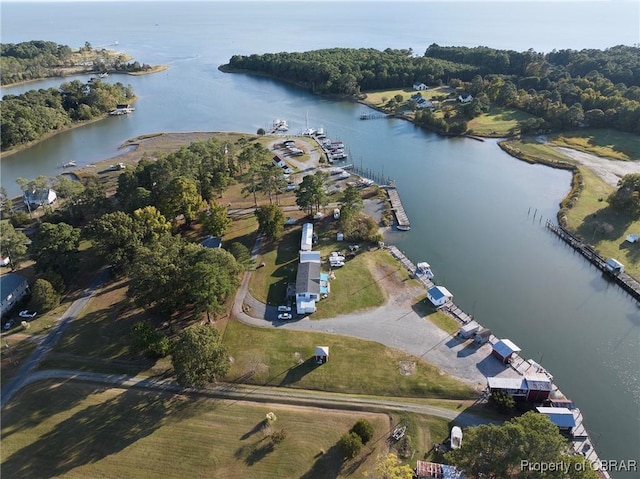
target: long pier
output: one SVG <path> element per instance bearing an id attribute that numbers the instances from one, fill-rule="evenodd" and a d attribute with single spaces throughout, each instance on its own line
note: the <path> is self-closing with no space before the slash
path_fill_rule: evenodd
<path id="1" fill-rule="evenodd" d="M 606 265 L 606 260 L 602 257 L 589 245 L 584 243 L 582 239 L 562 226 L 556 225 L 547 220 L 546 227 L 555 233 L 561 239 L 584 257 L 614 281 L 625 291 L 640 303 L 640 283 L 624 272 L 617 275 L 613 275 L 609 274 Z"/>
<path id="2" fill-rule="evenodd" d="M 407 215 L 401 202 L 399 194 L 396 188 L 389 185 L 386 189 L 391 203 L 391 208 L 396 216 L 397 224 L 397 229 L 405 231 L 410 230 L 411 225 Z"/>
<path id="3" fill-rule="evenodd" d="M 593 442 L 589 436 L 583 422 L 583 417 L 579 409 L 575 408 L 572 410 L 576 424 L 573 430 L 573 434 L 571 440 L 572 447 L 575 453 L 584 457 L 593 464 L 600 478 L 607 479 L 611 479 L 609 473 L 601 468 L 601 462 L 595 450 Z M 433 282 L 425 276 L 416 274 L 416 267 L 396 246 L 390 245 L 385 247 L 395 259 L 396 259 L 417 279 L 428 289 L 434 286 Z M 466 313 L 451 301 L 438 308 L 438 310 L 459 321 L 462 325 L 467 323 L 474 319 L 473 316 Z M 530 362 L 517 355 L 508 365 L 519 374 L 524 377 L 532 366 Z M 494 345 L 500 340 L 492 334 L 489 339 L 489 344 Z M 557 394 L 564 396 L 555 384 L 554 387 Z M 547 373 L 550 378 L 552 377 Z"/>

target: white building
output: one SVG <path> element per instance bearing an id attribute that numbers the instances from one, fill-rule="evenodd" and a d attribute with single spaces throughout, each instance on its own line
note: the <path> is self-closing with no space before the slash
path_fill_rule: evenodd
<path id="1" fill-rule="evenodd" d="M 313 237 L 313 225 L 314 224 L 310 223 L 303 224 L 301 241 L 300 248 L 301 251 L 311 251 L 312 247 Z"/>
<path id="2" fill-rule="evenodd" d="M 2 296 L 0 314 L 4 315 L 13 308 L 13 306 L 23 298 L 28 292 L 28 279 L 20 274 L 10 273 L 0 276 L 0 292 Z"/>
<path id="3" fill-rule="evenodd" d="M 444 286 L 435 286 L 427 291 L 427 295 L 428 299 L 432 302 L 434 306 L 438 307 L 443 305 L 452 300 L 453 296 Z"/>

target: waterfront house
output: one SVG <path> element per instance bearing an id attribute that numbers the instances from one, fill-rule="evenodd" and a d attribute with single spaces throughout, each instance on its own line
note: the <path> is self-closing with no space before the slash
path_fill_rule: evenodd
<path id="1" fill-rule="evenodd" d="M 311 251 L 313 242 L 313 225 L 314 224 L 310 223 L 303 224 L 301 240 L 300 249 L 302 251 Z"/>
<path id="2" fill-rule="evenodd" d="M 207 248 L 221 248 L 222 240 L 221 238 L 209 235 L 199 243 L 203 246 Z"/>
<path id="3" fill-rule="evenodd" d="M 474 342 L 477 344 L 483 344 L 488 343 L 492 335 L 492 331 L 486 328 L 482 328 L 476 332 L 473 337 L 474 337 Z"/>
<path id="4" fill-rule="evenodd" d="M 457 470 L 454 466 L 417 460 L 414 477 L 417 479 L 464 479 L 466 475 L 461 471 Z"/>
<path id="5" fill-rule="evenodd" d="M 416 102 L 416 108 L 419 109 L 423 109 L 428 108 L 426 109 L 434 110 L 435 109 L 435 105 L 432 101 L 422 98 Z"/>
<path id="6" fill-rule="evenodd" d="M 413 89 L 419 91 L 424 91 L 428 88 L 426 84 L 422 83 L 414 83 L 413 85 Z"/>
<path id="7" fill-rule="evenodd" d="M 321 364 L 323 364 L 327 362 L 329 357 L 329 347 L 327 346 L 316 346 L 315 351 L 315 359 L 316 363 Z"/>
<path id="8" fill-rule="evenodd" d="M 427 291 L 427 296 L 434 306 L 438 307 L 442 306 L 448 302 L 452 300 L 453 296 L 444 286 L 434 286 Z"/>
<path id="9" fill-rule="evenodd" d="M 506 364 L 511 362 L 514 357 L 522 350 L 508 339 L 502 339 L 493 345 L 492 355 L 497 358 L 502 362 Z"/>
<path id="10" fill-rule="evenodd" d="M 13 273 L 11 273 L 0 276 L 0 292 L 2 296 L 0 314 L 4 315 L 8 312 L 27 294 L 29 290 L 27 278 L 21 275 Z"/>
<path id="11" fill-rule="evenodd" d="M 516 377 L 487 377 L 487 383 L 490 394 L 497 391 L 508 393 L 514 400 L 521 402 L 530 402 L 541 403 L 548 399 L 553 387 L 552 383 L 546 375 L 537 373 L 532 373 L 524 376 Z"/>
<path id="12" fill-rule="evenodd" d="M 29 208 L 34 209 L 43 206 L 49 205 L 53 203 L 57 200 L 57 195 L 55 191 L 51 189 L 45 188 L 38 188 L 30 191 L 25 191 L 23 197 L 23 201 L 25 205 Z"/>
<path id="13" fill-rule="evenodd" d="M 575 418 L 572 410 L 561 407 L 536 407 L 537 412 L 545 415 L 557 426 L 562 434 L 571 435 L 576 425 Z"/>

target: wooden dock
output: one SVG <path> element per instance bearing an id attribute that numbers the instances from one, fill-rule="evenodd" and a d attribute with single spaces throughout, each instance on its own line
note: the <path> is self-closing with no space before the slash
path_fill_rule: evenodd
<path id="1" fill-rule="evenodd" d="M 388 186 L 386 189 L 391 203 L 391 208 L 394 213 L 396 217 L 397 223 L 397 229 L 405 231 L 410 230 L 411 225 L 407 215 L 401 202 L 399 194 L 395 187 Z"/>
<path id="2" fill-rule="evenodd" d="M 591 246 L 587 244 L 579 237 L 562 226 L 556 225 L 547 220 L 546 227 L 555 233 L 561 239 L 584 257 L 600 270 L 604 272 L 608 278 L 617 283 L 622 289 L 633 297 L 636 301 L 640 302 L 640 283 L 626 273 L 621 273 L 617 275 L 611 275 L 606 268 L 606 260 L 597 253 Z"/>
<path id="3" fill-rule="evenodd" d="M 362 113 L 359 118 L 362 120 L 379 119 L 388 118 L 388 115 L 384 113 L 377 112 L 375 113 Z"/>

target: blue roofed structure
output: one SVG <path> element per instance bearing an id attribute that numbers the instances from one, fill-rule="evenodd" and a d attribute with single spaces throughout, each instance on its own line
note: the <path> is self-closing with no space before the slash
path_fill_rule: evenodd
<path id="1" fill-rule="evenodd" d="M 563 432 L 570 432 L 576 425 L 574 414 L 570 409 L 562 407 L 536 407 L 536 410 L 540 413 L 545 415 Z"/>
<path id="2" fill-rule="evenodd" d="M 453 295 L 443 286 L 434 286 L 427 291 L 427 296 L 430 301 L 436 306 L 441 306 L 448 302 L 452 300 Z"/>
<path id="3" fill-rule="evenodd" d="M 222 239 L 218 237 L 212 236 L 208 236 L 201 241 L 201 245 L 208 248 L 220 248 L 222 243 Z"/>

